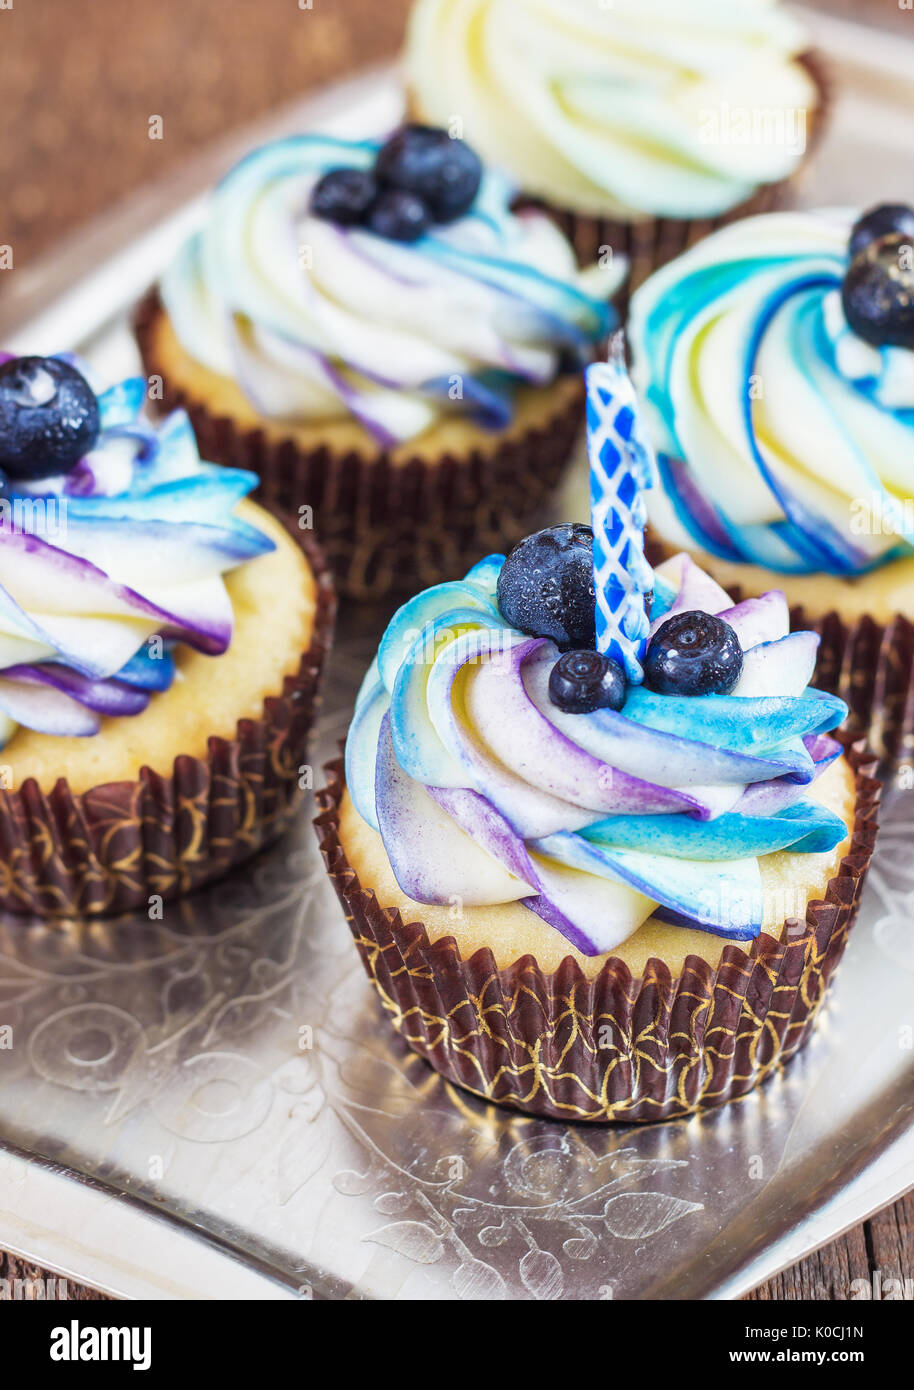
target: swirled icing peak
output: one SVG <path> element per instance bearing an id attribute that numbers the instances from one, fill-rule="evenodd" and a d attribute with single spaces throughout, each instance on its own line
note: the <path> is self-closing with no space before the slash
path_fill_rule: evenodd
<path id="1" fill-rule="evenodd" d="M 630 686 L 621 712 L 604 707 L 585 714 L 565 713 L 549 699 L 549 676 L 559 656 L 555 644 L 511 629 L 497 607 L 497 583 L 505 558 L 494 554 L 473 567 L 463 580 L 429 588 L 405 604 L 391 620 L 360 693 L 346 748 L 347 785 L 357 812 L 380 833 L 398 884 L 416 902 L 477 906 L 520 901 L 589 956 L 615 948 L 652 915 L 740 940 L 757 935 L 765 918 L 759 857 L 775 851 L 825 852 L 846 838 L 844 822 L 814 799 L 814 780 L 840 753 L 840 745 L 826 735 L 847 713 L 842 701 L 808 688 L 819 639 L 809 632 L 788 633 L 787 602 L 779 591 L 733 605 L 727 594 L 683 555 L 656 571 L 651 632 L 674 614 L 698 611 L 720 614 L 738 636 L 743 650 L 742 675 L 730 694 L 685 698 Z"/>
<path id="2" fill-rule="evenodd" d="M 634 372 L 658 452 L 662 484 L 649 499 L 650 516 L 664 536 L 730 560 L 759 564 L 781 572 L 855 574 L 912 551 L 914 537 L 909 500 L 914 494 L 914 350 L 895 346 L 874 347 L 851 331 L 842 306 L 842 286 L 849 264 L 848 240 L 856 213 L 841 211 L 780 213 L 744 220 L 715 234 L 655 274 L 633 297 L 629 328 Z"/>
<path id="3" fill-rule="evenodd" d="M 818 101 L 814 82 L 797 57 L 806 46 L 800 25 L 772 0 L 615 0 L 417 0 L 407 43 L 408 81 L 420 116 L 442 123 L 461 119 L 466 136 L 487 160 L 510 171 L 525 191 L 577 212 L 633 220 L 649 216 L 692 217 L 717 215 L 747 199 L 757 187 L 791 175 L 805 151 L 807 113 Z"/>
<path id="4" fill-rule="evenodd" d="M 392 241 L 360 226 L 341 226 L 309 211 L 314 185 L 332 169 L 371 170 L 383 142 L 341 140 L 317 135 L 291 137 L 253 152 L 228 174 L 213 193 L 203 228 L 190 239 L 161 281 L 161 296 L 182 346 L 198 362 L 237 381 L 260 415 L 299 422 L 354 417 L 385 446 L 419 436 L 446 414 L 465 414 L 494 429 L 509 424 L 517 387 L 550 385 L 567 363 L 586 360 L 614 322 L 608 300 L 624 274 L 624 264 L 580 273 L 569 243 L 544 214 L 511 211 L 512 189 L 501 175 L 487 170 L 470 212 L 408 244 Z"/>
<path id="5" fill-rule="evenodd" d="M 30 483 L 11 481 L 0 501 L 0 738 L 7 743 L 18 724 L 47 734 L 77 736 L 97 734 L 102 716 L 140 714 L 154 693 L 169 687 L 176 673 L 171 649 L 180 642 L 214 656 L 226 650 L 232 638 L 232 605 L 222 577 L 225 572 L 274 548 L 274 543 L 235 513 L 236 504 L 257 485 L 256 475 L 201 462 L 187 415 L 177 411 L 155 428 L 140 418 L 148 382 L 134 377 L 98 395 L 100 432 L 93 448 L 67 474 Z"/>

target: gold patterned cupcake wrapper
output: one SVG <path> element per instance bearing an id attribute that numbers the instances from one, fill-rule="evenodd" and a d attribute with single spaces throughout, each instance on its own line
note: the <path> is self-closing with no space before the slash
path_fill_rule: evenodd
<path id="1" fill-rule="evenodd" d="M 289 527 L 306 554 L 317 583 L 317 603 L 312 638 L 295 674 L 286 678 L 282 692 L 265 699 L 261 718 L 239 720 L 235 739 L 210 738 L 206 757 L 178 755 L 168 776 L 143 767 L 137 780 L 109 783 L 76 795 L 63 777 L 47 795 L 29 778 L 20 789 L 0 791 L 0 906 L 1 910 L 47 917 L 98 917 L 148 907 L 154 894 L 164 899 L 191 891 L 217 879 L 282 833 L 304 798 L 299 781 L 319 695 L 322 670 L 332 635 L 335 601 L 329 571 L 313 539 Z"/>
<path id="2" fill-rule="evenodd" d="M 466 571 L 485 554 L 504 551 L 543 522 L 543 510 L 568 464 L 584 420 L 584 388 L 544 423 L 510 439 L 486 438 L 481 448 L 464 457 L 446 453 L 437 459 L 413 458 L 395 464 L 384 450 L 368 457 L 355 452 L 335 453 L 325 446 L 304 450 L 291 438 L 272 442 L 262 429 L 242 430 L 229 417 L 213 415 L 206 406 L 172 385 L 155 352 L 153 327 L 163 310 L 155 288 L 139 304 L 134 315 L 134 330 L 147 373 L 163 378 L 163 409 L 184 408 L 190 417 L 202 457 L 224 465 L 251 470 L 262 479 L 255 498 L 278 511 L 295 515 L 303 504 L 312 507 L 317 533 L 341 594 L 360 600 L 414 593 Z"/>
<path id="3" fill-rule="evenodd" d="M 345 784 L 342 759 L 327 767 L 328 785 L 318 798 L 323 811 L 315 823 L 322 854 L 366 969 L 396 1030 L 445 1078 L 483 1098 L 541 1116 L 578 1121 L 656 1121 L 678 1117 L 744 1095 L 805 1044 L 847 940 L 875 842 L 880 788 L 868 748 L 842 738 L 856 781 L 856 811 L 851 844 L 822 900 L 809 903 L 805 923 L 787 922 L 780 942 L 764 933 L 745 947 L 727 944 L 717 969 L 693 955 L 675 977 L 661 960 L 651 958 L 642 977 L 634 979 L 624 962 L 612 957 L 590 981 L 570 956 L 553 972 L 544 972 L 529 954 L 506 969 L 498 969 L 488 948 L 464 961 L 452 937 L 431 942 L 422 922 L 405 923 L 398 909 L 382 909 L 349 864 L 339 838 L 339 808 Z"/>
<path id="4" fill-rule="evenodd" d="M 823 617 L 812 617 L 801 606 L 791 609 L 791 630 L 810 629 L 819 632 L 821 638 L 814 684 L 843 698 L 850 708 L 848 727 L 856 736 L 865 736 L 887 771 L 914 761 L 914 624 L 902 614 L 895 614 L 887 624 L 880 624 L 868 616 L 848 624 L 835 610 Z"/>

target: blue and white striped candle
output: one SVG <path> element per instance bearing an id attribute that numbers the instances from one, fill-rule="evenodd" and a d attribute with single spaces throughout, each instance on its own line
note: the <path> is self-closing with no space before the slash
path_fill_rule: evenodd
<path id="1" fill-rule="evenodd" d="M 640 683 L 649 627 L 643 600 L 653 586 L 653 572 L 644 555 L 644 529 L 648 518 L 643 493 L 654 484 L 657 474 L 655 457 L 642 420 L 632 382 L 625 367 L 623 334 L 617 333 L 612 340 L 608 361 L 591 364 L 586 371 L 586 409 L 592 524 L 597 650 L 620 663 L 630 683 Z"/>

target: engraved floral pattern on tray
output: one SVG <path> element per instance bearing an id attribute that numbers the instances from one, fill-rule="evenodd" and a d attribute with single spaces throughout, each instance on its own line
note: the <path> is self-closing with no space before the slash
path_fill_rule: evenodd
<path id="1" fill-rule="evenodd" d="M 575 1127 L 517 1115 L 485 1104 L 443 1081 L 397 1040 L 373 995 L 312 845 L 306 818 L 283 842 L 233 879 L 166 911 L 163 922 L 132 919 L 72 931 L 10 919 L 0 922 L 0 1024 L 11 1030 L 12 1046 L 0 1051 L 0 1132 L 4 1137 L 169 1211 L 263 1263 L 303 1294 L 470 1299 L 646 1296 L 674 1283 L 667 1296 L 687 1296 L 735 1259 L 734 1242 L 758 1237 L 760 1212 L 783 1210 L 785 1178 L 798 1206 L 855 1159 L 849 1141 L 812 1193 L 799 1180 L 810 1144 L 827 1132 L 832 1099 L 829 1043 L 848 1008 L 826 1009 L 820 1040 L 757 1094 L 715 1115 L 649 1126 Z M 894 919 L 914 891 L 914 879 L 895 863 L 879 892 L 885 906 L 853 968 L 889 970 L 909 992 L 911 963 L 900 968 Z M 346 716 L 332 699 L 323 742 L 332 747 Z M 344 650 L 336 670 L 347 682 L 360 662 Z"/>
<path id="2" fill-rule="evenodd" d="M 267 1195 L 278 1210 L 295 1203 L 303 1189 L 323 1178 L 339 1196 L 369 1204 L 374 1218 L 361 1240 L 417 1267 L 447 1264 L 450 1287 L 459 1298 L 506 1297 L 512 1282 L 537 1299 L 562 1296 L 575 1265 L 592 1260 L 604 1240 L 643 1242 L 703 1209 L 703 1202 L 651 1187 L 651 1179 L 687 1168 L 687 1159 L 643 1155 L 622 1140 L 596 1143 L 565 1128 L 506 1118 L 448 1087 L 403 1049 L 382 1023 L 351 948 L 338 956 L 321 984 L 322 1012 L 309 988 L 299 885 L 315 872 L 310 854 L 286 850 L 261 861 L 254 875 L 222 888 L 182 906 L 180 923 L 121 921 L 68 936 L 53 927 L 7 920 L 0 930 L 0 1013 L 14 1040 L 2 1068 L 7 1087 L 39 1084 L 94 1102 L 98 1139 L 109 1139 L 142 1110 L 157 1123 L 161 1153 L 167 1158 L 169 1138 L 226 1149 L 267 1128 L 277 1098 L 288 1109 L 282 1140 L 272 1155 Z M 304 1028 L 306 1045 L 269 1067 L 249 1042 L 276 1026 L 292 1045 Z M 34 1134 L 34 1147 L 71 1163 L 80 1157 L 53 1134 Z M 101 1152 L 86 1168 L 117 1183 L 125 1178 Z M 358 1011 L 366 1016 L 354 1050 L 340 1025 Z M 154 1177 L 143 1195 L 164 1195 Z M 228 922 L 214 934 L 207 929 L 210 919 Z M 338 1167 L 341 1151 L 352 1161 Z"/>

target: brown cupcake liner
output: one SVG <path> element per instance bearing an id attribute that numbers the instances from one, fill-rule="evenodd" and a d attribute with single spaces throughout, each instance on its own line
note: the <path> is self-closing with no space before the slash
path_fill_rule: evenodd
<path id="1" fill-rule="evenodd" d="M 593 264 L 608 246 L 616 254 L 626 256 L 630 264 L 630 272 L 626 283 L 613 300 L 625 319 L 631 295 L 657 269 L 682 254 L 709 234 L 745 217 L 776 211 L 787 204 L 792 188 L 818 142 L 827 123 L 831 99 L 831 82 L 819 55 L 809 52 L 802 55 L 800 60 L 816 84 L 820 102 L 811 116 L 808 148 L 800 165 L 788 178 L 761 187 L 746 200 L 716 217 L 685 219 L 659 217 L 635 222 L 575 213 L 540 200 L 522 198 L 521 205 L 540 207 L 548 213 L 572 243 L 581 266 Z"/>
<path id="2" fill-rule="evenodd" d="M 609 246 L 614 256 L 624 256 L 629 264 L 629 273 L 623 285 L 613 298 L 624 323 L 632 294 L 658 269 L 679 256 L 710 234 L 742 218 L 775 211 L 785 206 L 794 177 L 762 187 L 748 199 L 719 216 L 701 219 L 679 219 L 659 217 L 638 222 L 625 222 L 609 217 L 598 217 L 555 208 L 538 200 L 523 199 L 518 206 L 534 206 L 546 211 L 573 245 L 580 265 L 585 266 L 595 263 Z"/>
<path id="3" fill-rule="evenodd" d="M 398 909 L 382 909 L 349 864 L 339 837 L 339 811 L 345 784 L 342 759 L 327 767 L 328 787 L 318 796 L 322 811 L 315 823 L 322 854 L 366 969 L 393 1024 L 408 1045 L 450 1081 L 479 1096 L 531 1114 L 566 1120 L 646 1122 L 675 1118 L 743 1096 L 806 1043 L 853 924 L 876 837 L 880 784 L 873 776 L 875 760 L 865 745 L 840 735 L 855 776 L 857 801 L 850 847 L 821 900 L 808 903 L 805 925 L 788 919 L 782 941 L 763 933 L 745 948 L 727 944 L 717 969 L 693 955 L 675 977 L 661 960 L 652 958 L 639 979 L 617 957 L 607 961 L 596 978 L 589 981 L 570 956 L 553 972 L 543 972 L 530 954 L 501 970 L 487 948 L 464 961 L 452 936 L 431 943 L 422 922 L 405 923 Z"/>
<path id="4" fill-rule="evenodd" d="M 868 616 L 850 622 L 834 610 L 822 615 L 809 612 L 803 605 L 793 605 L 790 610 L 791 631 L 816 631 L 821 638 L 812 685 L 844 699 L 850 712 L 843 726 L 853 738 L 865 738 L 887 773 L 901 764 L 914 762 L 914 623 L 899 612 L 883 625 Z M 649 562 L 655 566 L 681 551 L 648 530 L 645 549 Z M 727 585 L 727 591 L 736 603 L 750 595 L 741 586 Z"/>
<path id="5" fill-rule="evenodd" d="M 412 593 L 463 573 L 486 553 L 506 550 L 540 524 L 542 509 L 559 482 L 583 423 L 584 389 L 545 424 L 507 441 L 494 434 L 486 446 L 462 457 L 447 453 L 435 461 L 417 457 L 395 464 L 384 450 L 369 458 L 356 452 L 335 454 L 326 446 L 304 451 L 292 438 L 271 441 L 262 429 L 241 430 L 230 417 L 212 415 L 206 406 L 171 384 L 154 352 L 152 328 L 163 307 L 154 288 L 135 310 L 134 329 L 146 372 L 163 378 L 163 408 L 183 407 L 190 417 L 202 457 L 215 462 L 256 472 L 262 482 L 254 497 L 280 512 L 297 515 L 300 505 L 312 506 L 317 533 L 341 594 L 358 599 L 378 599 L 389 594 Z"/>
<path id="6" fill-rule="evenodd" d="M 0 791 L 0 910 L 55 918 L 111 915 L 147 907 L 152 894 L 166 898 L 188 893 L 224 875 L 282 833 L 305 797 L 298 783 L 319 696 L 322 669 L 332 636 L 335 602 L 329 571 L 313 539 L 296 530 L 317 582 L 317 604 L 311 641 L 294 675 L 286 676 L 281 693 L 265 698 L 261 718 L 238 720 L 235 739 L 210 738 L 205 758 L 179 754 L 168 777 L 144 766 L 137 780 L 108 783 L 76 795 L 62 777 L 47 795 L 32 778 L 18 789 Z"/>
<path id="7" fill-rule="evenodd" d="M 845 699 L 850 711 L 846 726 L 858 737 L 865 736 L 883 764 L 883 771 L 889 772 L 914 761 L 914 624 L 902 614 L 895 614 L 887 624 L 880 624 L 868 616 L 848 624 L 835 610 L 822 617 L 813 617 L 801 607 L 791 608 L 791 629 L 807 628 L 819 632 L 821 638 L 814 684 Z"/>

